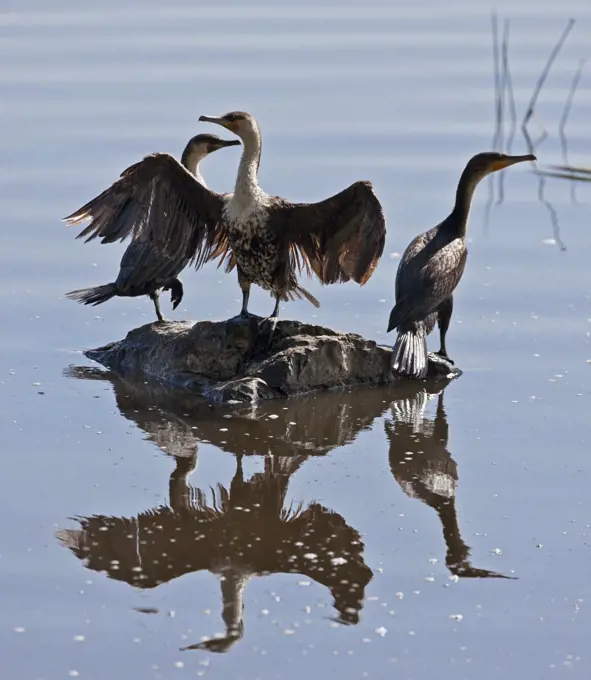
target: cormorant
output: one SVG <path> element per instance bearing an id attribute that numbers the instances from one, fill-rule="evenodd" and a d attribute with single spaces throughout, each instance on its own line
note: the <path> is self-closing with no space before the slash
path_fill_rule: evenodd
<path id="1" fill-rule="evenodd" d="M 457 188 L 455 205 L 449 216 L 438 225 L 414 238 L 405 250 L 398 267 L 395 285 L 396 302 L 390 314 L 387 332 L 397 328 L 398 334 L 393 350 L 393 367 L 399 374 L 419 379 L 427 376 L 427 348 L 426 337 L 433 329 L 437 321 L 440 333 L 441 347 L 437 354 L 451 362 L 448 356 L 445 341 L 453 309 L 453 292 L 462 277 L 467 255 L 465 239 L 468 215 L 473 194 L 478 183 L 489 174 L 516 163 L 537 160 L 533 155 L 510 156 L 495 152 L 484 152 L 476 155 L 469 160 L 462 174 Z"/>
<path id="2" fill-rule="evenodd" d="M 224 205 L 223 218 L 229 253 L 226 272 L 237 266 L 238 279 L 243 295 L 241 316 L 248 316 L 248 303 L 250 288 L 253 283 L 270 292 L 275 298 L 275 305 L 269 320 L 274 324 L 277 319 L 280 301 L 304 297 L 317 307 L 318 301 L 297 283 L 297 274 L 304 266 L 309 274 L 311 269 L 324 285 L 352 279 L 362 285 L 370 278 L 383 252 L 386 230 L 382 207 L 369 181 L 357 181 L 336 195 L 317 203 L 291 203 L 281 198 L 267 195 L 260 187 L 257 178 L 261 153 L 261 134 L 255 117 L 245 112 L 230 112 L 218 117 L 201 115 L 199 120 L 220 125 L 239 136 L 243 144 L 243 152 L 238 171 L 234 193 Z"/>
<path id="3" fill-rule="evenodd" d="M 164 321 L 160 308 L 159 300 L 160 290 L 171 290 L 171 301 L 175 310 L 183 298 L 183 286 L 177 275 L 188 265 L 192 258 L 188 253 L 178 252 L 174 256 L 161 250 L 150 234 L 137 229 L 133 239 L 121 259 L 119 275 L 113 283 L 69 292 L 65 296 L 87 305 L 98 305 L 116 296 L 125 297 L 149 296 L 153 301 L 158 321 Z M 125 191 L 131 193 L 143 187 L 133 186 L 135 165 L 122 172 L 121 179 L 99 197 L 104 202 L 95 208 L 94 200 L 66 219 L 73 225 L 86 218 L 85 210 L 97 220 L 106 219 L 108 226 L 117 225 L 119 219 L 128 217 L 136 208 L 130 199 L 121 207 L 118 200 L 126 197 Z M 199 171 L 200 162 L 209 154 L 224 147 L 238 145 L 240 140 L 224 140 L 215 135 L 200 134 L 190 139 L 181 155 L 181 164 L 194 176 L 196 181 L 205 187 L 205 183 Z M 154 184 L 167 181 L 166 173 L 170 164 L 179 164 L 175 159 L 167 154 L 154 154 L 141 161 L 152 163 L 154 169 L 152 180 Z M 93 222 L 90 226 L 81 232 L 76 238 L 80 238 L 90 233 L 87 242 L 100 235 Z M 125 238 L 129 232 L 118 233 L 105 234 L 102 242 L 106 243 Z M 155 203 L 148 208 L 157 211 L 161 208 Z M 169 217 L 165 209 L 164 216 Z"/>
<path id="4" fill-rule="evenodd" d="M 168 155 L 163 161 L 150 156 L 126 170 L 121 180 L 65 220 L 76 223 L 90 217 L 91 223 L 84 231 L 109 241 L 139 233 L 167 256 L 191 258 L 198 266 L 217 257 L 226 262 L 226 272 L 236 268 L 243 297 L 241 316 L 247 317 L 250 286 L 254 283 L 269 291 L 275 298 L 275 306 L 269 319 L 274 329 L 280 301 L 303 297 L 318 307 L 318 301 L 298 284 L 297 275 L 305 269 L 308 274 L 313 271 L 324 285 L 353 279 L 362 285 L 370 278 L 383 252 L 386 229 L 382 208 L 369 181 L 358 181 L 334 196 L 317 203 L 290 203 L 280 198 L 267 195 L 259 186 L 257 176 L 261 152 L 261 136 L 255 117 L 243 112 L 231 112 L 219 117 L 201 116 L 199 120 L 217 123 L 240 136 L 244 147 L 233 194 L 220 195 L 202 186 Z M 162 213 L 167 213 L 167 220 L 158 219 Z"/>

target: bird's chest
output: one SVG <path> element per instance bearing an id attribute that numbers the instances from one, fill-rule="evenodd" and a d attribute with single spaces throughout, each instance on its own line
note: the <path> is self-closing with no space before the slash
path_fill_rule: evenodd
<path id="1" fill-rule="evenodd" d="M 229 221 L 227 229 L 228 237 L 234 256 L 239 267 L 248 280 L 264 288 L 272 288 L 274 276 L 276 270 L 278 257 L 278 246 L 272 232 L 266 228 L 265 220 L 261 215 L 254 213 L 245 219 Z"/>

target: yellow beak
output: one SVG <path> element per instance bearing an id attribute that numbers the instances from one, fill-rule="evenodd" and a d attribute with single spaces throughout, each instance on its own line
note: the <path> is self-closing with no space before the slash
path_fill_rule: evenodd
<path id="1" fill-rule="evenodd" d="M 537 161 L 536 156 L 531 154 L 527 154 L 525 155 L 507 156 L 504 158 L 497 161 L 493 164 L 493 171 L 497 171 L 517 163 L 529 161 Z"/>

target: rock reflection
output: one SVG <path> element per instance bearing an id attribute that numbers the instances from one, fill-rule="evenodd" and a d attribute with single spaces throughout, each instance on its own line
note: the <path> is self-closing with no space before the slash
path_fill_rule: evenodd
<path id="1" fill-rule="evenodd" d="M 455 493 L 458 480 L 457 465 L 447 448 L 449 428 L 443 402 L 444 391 L 435 387 L 422 389 L 392 402 L 391 411 L 393 418 L 385 421 L 385 431 L 390 444 L 389 461 L 392 474 L 406 495 L 412 498 L 417 498 L 437 512 L 442 525 L 444 539 L 447 547 L 446 564 L 451 573 L 460 577 L 484 577 L 511 578 L 495 572 L 473 567 L 470 561 L 470 548 L 462 539 L 455 506 Z M 427 403 L 437 396 L 437 405 L 434 419 L 425 415 Z"/>
<path id="2" fill-rule="evenodd" d="M 197 396 L 181 390 L 168 389 L 160 383 L 147 382 L 144 377 L 122 376 L 113 372 L 87 367 L 70 367 L 63 372 L 69 377 L 87 380 L 105 381 L 112 386 L 119 411 L 147 434 L 147 438 L 155 443 L 164 451 L 173 455 L 194 454 L 198 443 L 210 443 L 222 450 L 234 454 L 287 456 L 302 455 L 306 458 L 313 455 L 323 455 L 354 440 L 359 433 L 370 428 L 374 420 L 385 412 L 389 403 L 387 396 L 393 392 L 363 388 L 338 393 L 338 399 L 330 391 L 295 399 L 266 401 L 258 405 L 216 406 Z"/>

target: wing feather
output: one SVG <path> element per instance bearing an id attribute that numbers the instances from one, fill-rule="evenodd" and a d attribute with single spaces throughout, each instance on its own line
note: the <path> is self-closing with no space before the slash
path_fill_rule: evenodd
<path id="1" fill-rule="evenodd" d="M 163 153 L 154 153 L 125 169 L 118 180 L 100 194 L 64 219 L 69 225 L 76 225 L 86 220 L 91 221 L 76 238 L 86 237 L 87 242 L 99 237 L 102 243 L 122 241 L 129 237 L 140 242 L 150 242 L 156 250 L 172 260 L 188 260 L 199 266 L 205 262 L 215 250 L 221 234 L 220 222 L 223 204 L 223 196 L 205 187 L 171 155 Z"/>
<path id="2" fill-rule="evenodd" d="M 121 260 L 119 274 L 116 281 L 117 288 L 121 292 L 141 291 L 147 288 L 154 288 L 162 286 L 170 280 L 177 277 L 188 262 L 180 262 L 164 255 L 160 252 L 149 242 L 134 241 L 128 247 Z"/>
<path id="3" fill-rule="evenodd" d="M 422 266 L 416 267 L 410 266 L 403 270 L 399 270 L 400 275 L 397 279 L 397 286 L 400 292 L 390 320 L 390 327 L 399 326 L 411 321 L 423 320 L 453 293 L 461 278 L 465 267 L 467 256 L 467 250 L 464 244 L 460 239 L 456 239 L 430 256 Z"/>
<path id="4" fill-rule="evenodd" d="M 370 278 L 382 255 L 385 243 L 386 225 L 382 207 L 369 181 L 358 181 L 334 196 L 317 203 L 290 203 L 276 197 L 271 208 L 270 227 L 275 229 L 279 240 L 283 239 L 288 245 L 291 263 L 301 272 L 305 270 L 309 274 L 312 270 L 324 284 L 353 280 L 363 285 Z"/>

